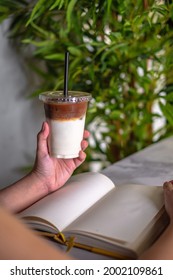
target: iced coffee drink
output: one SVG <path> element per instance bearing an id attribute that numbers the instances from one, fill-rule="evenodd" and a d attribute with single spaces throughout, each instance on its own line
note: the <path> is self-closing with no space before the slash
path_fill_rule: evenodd
<path id="1" fill-rule="evenodd" d="M 44 106 L 46 119 L 49 125 L 50 131 L 48 139 L 49 152 L 51 156 L 59 158 L 74 158 L 79 156 L 79 152 L 81 149 L 81 142 L 83 137 L 85 122 L 86 113 L 89 100 L 91 99 L 91 95 L 89 93 L 69 91 L 68 93 L 68 97 L 65 97 L 61 91 L 56 91 L 52 92 L 47 92 L 40 94 L 39 98 L 44 102 Z"/>

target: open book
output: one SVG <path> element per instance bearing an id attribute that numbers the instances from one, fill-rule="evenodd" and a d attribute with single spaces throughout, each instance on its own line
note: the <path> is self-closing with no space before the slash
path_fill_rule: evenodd
<path id="1" fill-rule="evenodd" d="M 165 228 L 169 221 L 164 208 L 163 194 L 162 187 L 156 186 L 134 185 L 127 185 L 115 186 L 113 182 L 106 176 L 100 173 L 90 172 L 84 173 L 72 176 L 64 186 L 55 192 L 42 199 L 23 211 L 19 214 L 30 226 L 46 236 L 52 236 L 55 240 L 68 246 L 74 246 L 98 253 L 107 255 L 117 259 L 136 259 L 146 248 L 152 244 Z"/>

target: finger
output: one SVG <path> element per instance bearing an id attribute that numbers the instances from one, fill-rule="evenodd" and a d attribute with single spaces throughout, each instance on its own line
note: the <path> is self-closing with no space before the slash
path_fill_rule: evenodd
<path id="1" fill-rule="evenodd" d="M 168 188 L 171 192 L 173 190 L 173 186 L 172 181 L 169 181 L 168 184 Z"/>
<path id="2" fill-rule="evenodd" d="M 79 152 L 79 157 L 75 159 L 74 160 L 76 167 L 80 166 L 84 161 L 86 157 L 85 151 L 84 153 L 82 150 Z"/>
<path id="3" fill-rule="evenodd" d="M 78 166 L 82 163 L 83 163 L 86 157 L 86 153 L 85 152 L 81 150 L 79 153 L 78 162 Z"/>
<path id="4" fill-rule="evenodd" d="M 173 190 L 173 186 L 172 182 L 165 182 L 163 185 L 164 190 L 168 191 L 172 191 Z"/>
<path id="5" fill-rule="evenodd" d="M 81 142 L 81 149 L 84 151 L 88 146 L 88 141 L 84 140 Z"/>
<path id="6" fill-rule="evenodd" d="M 90 136 L 90 132 L 87 130 L 85 130 L 84 133 L 83 138 L 85 138 L 85 139 L 89 137 Z"/>
<path id="7" fill-rule="evenodd" d="M 45 122 L 43 122 L 41 131 L 38 133 L 37 138 L 37 153 L 40 154 L 38 153 L 46 154 L 48 153 L 47 140 L 49 132 L 49 127 L 47 123 Z"/>
<path id="8" fill-rule="evenodd" d="M 163 187 L 165 190 L 167 188 L 168 182 L 166 182 L 168 181 L 164 182 Z"/>

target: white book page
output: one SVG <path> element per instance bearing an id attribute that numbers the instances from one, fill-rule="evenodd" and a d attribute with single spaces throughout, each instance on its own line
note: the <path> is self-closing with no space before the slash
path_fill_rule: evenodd
<path id="1" fill-rule="evenodd" d="M 100 173 L 87 172 L 85 173 L 79 174 L 71 177 L 69 181 L 61 188 L 57 191 L 45 197 L 28 208 L 20 213 L 20 217 L 30 216 L 34 216 L 39 217 L 48 221 L 53 224 L 61 231 L 73 221 L 88 209 L 112 189 L 115 187 L 112 181 L 106 176 Z"/>
<path id="2" fill-rule="evenodd" d="M 164 204 L 163 199 L 163 194 L 162 187 L 156 187 L 137 185 L 127 185 L 116 188 L 116 191 L 112 190 L 106 197 L 101 200 L 65 230 L 72 232 L 72 231 L 79 232 L 85 232 L 92 233 L 98 236 L 111 239 L 117 239 L 121 241 L 131 243 L 135 241 L 140 235 L 146 227 L 152 220 Z"/>

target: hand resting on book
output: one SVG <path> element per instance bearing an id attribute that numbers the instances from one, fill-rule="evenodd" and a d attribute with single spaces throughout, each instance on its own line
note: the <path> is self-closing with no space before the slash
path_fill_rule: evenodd
<path id="1" fill-rule="evenodd" d="M 166 182 L 164 183 L 163 188 L 164 194 L 165 208 L 168 214 L 170 219 L 170 223 L 166 229 L 157 241 L 139 258 L 142 259 L 150 259 L 157 260 L 155 259 L 162 260 L 173 260 L 173 179 L 172 181 Z"/>

